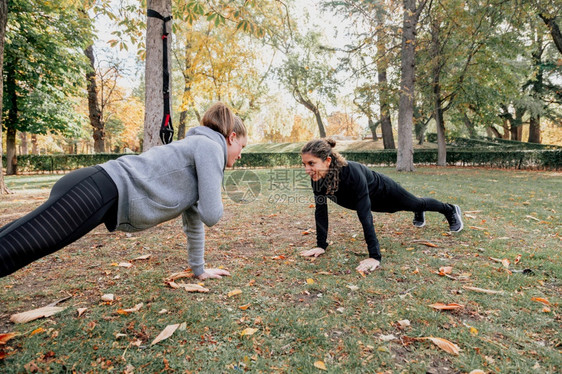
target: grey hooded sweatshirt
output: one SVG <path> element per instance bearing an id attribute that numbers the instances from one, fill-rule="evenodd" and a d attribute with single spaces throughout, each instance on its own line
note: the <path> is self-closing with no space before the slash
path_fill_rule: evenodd
<path id="1" fill-rule="evenodd" d="M 118 196 L 117 230 L 126 231 L 141 231 L 182 215 L 183 229 L 187 236 L 188 252 L 188 261 L 196 277 L 204 272 L 204 248 L 205 234 L 203 225 L 212 226 L 218 222 L 223 213 L 221 194 L 222 181 L 227 158 L 227 148 L 224 136 L 208 127 L 200 126 L 190 130 L 184 139 L 165 145 L 154 147 L 139 155 L 124 156 L 100 165 L 109 175 L 117 186 Z"/>

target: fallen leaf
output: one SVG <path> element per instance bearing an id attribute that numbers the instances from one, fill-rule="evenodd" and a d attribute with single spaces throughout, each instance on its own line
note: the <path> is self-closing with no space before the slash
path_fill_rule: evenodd
<path id="1" fill-rule="evenodd" d="M 238 289 L 234 289 L 236 290 L 233 290 L 229 292 L 228 291 L 227 297 L 232 297 L 237 295 L 242 294 L 242 290 Z"/>
<path id="2" fill-rule="evenodd" d="M 30 335 L 31 336 L 41 333 L 47 330 L 43 329 L 45 328 L 40 327 L 36 329 L 31 332 Z"/>
<path id="3" fill-rule="evenodd" d="M 114 300 L 114 294 L 104 294 L 103 296 L 102 294 L 101 300 L 107 302 L 115 301 Z"/>
<path id="4" fill-rule="evenodd" d="M 542 303 L 546 305 L 550 305 L 550 303 L 547 299 L 538 297 L 532 297 L 531 300 L 534 301 Z"/>
<path id="5" fill-rule="evenodd" d="M 24 323 L 32 321 L 40 318 L 47 317 L 51 316 L 60 312 L 66 309 L 65 307 L 52 307 L 46 306 L 48 307 L 44 307 L 28 311 L 12 315 L 9 320 L 14 323 Z"/>
<path id="6" fill-rule="evenodd" d="M 502 264 L 505 268 L 509 268 L 510 264 L 509 258 L 508 260 L 507 258 L 501 259 L 497 258 L 489 257 L 489 259 L 495 262 L 502 263 Z"/>
<path id="7" fill-rule="evenodd" d="M 248 336 L 252 335 L 258 331 L 258 329 L 254 328 L 246 328 L 239 334 L 242 336 Z"/>
<path id="8" fill-rule="evenodd" d="M 442 338 L 430 337 L 422 337 L 417 339 L 422 340 L 429 340 L 431 341 L 440 348 L 449 353 L 455 355 L 459 355 L 460 349 L 457 345 L 447 340 Z"/>
<path id="9" fill-rule="evenodd" d="M 180 325 L 181 324 L 172 324 L 174 325 L 169 325 L 152 341 L 151 345 L 154 345 L 172 336 L 173 334 Z"/>
<path id="10" fill-rule="evenodd" d="M 250 306 L 251 305 L 249 302 L 248 304 L 239 306 L 239 309 L 243 310 L 247 310 Z"/>
<path id="11" fill-rule="evenodd" d="M 310 233 L 310 231 L 304 231 L 303 230 L 302 235 L 309 235 Z"/>
<path id="12" fill-rule="evenodd" d="M 166 280 L 166 282 L 170 282 L 180 278 L 187 278 L 194 277 L 194 274 L 190 271 L 183 271 L 185 272 L 180 272 L 171 274 Z"/>
<path id="13" fill-rule="evenodd" d="M 86 308 L 78 308 L 77 310 L 78 314 L 78 318 L 79 317 L 88 309 Z"/>
<path id="14" fill-rule="evenodd" d="M 380 340 L 385 342 L 397 339 L 397 337 L 392 334 L 388 335 L 384 335 L 382 333 L 379 337 Z"/>
<path id="15" fill-rule="evenodd" d="M 439 275 L 442 275 L 451 274 L 453 269 L 452 266 L 444 266 L 439 268 Z"/>
<path id="16" fill-rule="evenodd" d="M 318 361 L 314 362 L 314 367 L 315 367 L 321 370 L 327 371 L 327 369 L 323 361 Z"/>
<path id="17" fill-rule="evenodd" d="M 136 258 L 131 261 L 135 261 L 142 260 L 146 260 L 150 258 L 151 258 L 152 255 L 150 254 L 145 254 L 147 255 L 143 255 Z"/>
<path id="18" fill-rule="evenodd" d="M 310 203 L 309 208 L 315 208 L 315 204 L 311 204 Z"/>
<path id="19" fill-rule="evenodd" d="M 359 287 L 354 285 L 347 285 L 346 287 L 353 291 L 355 291 L 359 289 Z"/>
<path id="20" fill-rule="evenodd" d="M 483 370 L 477 369 L 473 370 L 468 374 L 486 374 Z"/>
<path id="21" fill-rule="evenodd" d="M 428 247 L 437 247 L 439 246 L 431 242 L 427 241 L 423 241 L 419 243 L 422 244 Z"/>
<path id="22" fill-rule="evenodd" d="M 482 293 L 493 294 L 503 294 L 503 291 L 499 291 L 486 289 L 476 287 L 468 286 L 463 286 L 464 289 Z"/>
<path id="23" fill-rule="evenodd" d="M 308 278 L 306 281 L 307 284 L 313 284 L 315 283 L 313 279 L 312 278 Z"/>
<path id="24" fill-rule="evenodd" d="M 120 309 L 116 311 L 116 313 L 121 314 L 127 314 L 137 312 L 142 308 L 143 304 L 144 303 L 139 303 L 132 308 L 126 309 Z"/>
<path id="25" fill-rule="evenodd" d="M 403 320 L 397 321 L 398 325 L 403 329 L 410 326 L 411 324 L 412 323 L 408 320 L 407 319 Z"/>
<path id="26" fill-rule="evenodd" d="M 550 308 L 545 306 L 544 308 L 543 306 L 542 312 L 545 313 L 550 313 L 551 311 L 551 309 Z"/>
<path id="27" fill-rule="evenodd" d="M 277 256 L 272 257 L 273 260 L 282 260 L 286 258 L 285 256 L 281 255 Z"/>
<path id="28" fill-rule="evenodd" d="M 459 304 L 455 303 L 443 304 L 445 303 L 435 303 L 428 306 L 438 310 L 454 310 L 464 308 L 464 305 Z"/>
<path id="29" fill-rule="evenodd" d="M 514 262 L 515 265 L 519 263 L 521 259 L 522 255 L 520 254 L 518 254 L 515 259 Z"/>
<path id="30" fill-rule="evenodd" d="M 4 334 L 0 334 L 0 345 L 5 345 L 8 341 L 17 336 L 17 334 L 13 333 L 6 333 Z"/>
<path id="31" fill-rule="evenodd" d="M 195 292 L 206 293 L 210 290 L 198 284 L 192 284 L 178 283 L 180 284 L 176 284 L 178 288 L 183 288 L 185 291 L 190 292 Z M 176 283 L 172 282 L 173 283 L 175 284 Z"/>
<path id="32" fill-rule="evenodd" d="M 129 262 L 121 262 L 117 265 L 120 267 L 122 267 L 129 268 L 133 266 L 133 264 Z"/>

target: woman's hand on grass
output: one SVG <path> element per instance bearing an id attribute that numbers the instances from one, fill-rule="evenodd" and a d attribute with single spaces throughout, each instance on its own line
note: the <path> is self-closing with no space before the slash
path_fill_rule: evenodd
<path id="1" fill-rule="evenodd" d="M 211 278 L 219 279 L 223 276 L 230 276 L 230 274 L 227 270 L 221 269 L 206 269 L 204 272 L 197 277 L 198 279 L 203 280 Z"/>
<path id="2" fill-rule="evenodd" d="M 377 260 L 372 258 L 367 258 L 369 259 L 362 260 L 359 265 L 356 268 L 357 271 L 362 274 L 365 274 L 375 270 L 380 267 L 380 261 Z"/>
<path id="3" fill-rule="evenodd" d="M 313 257 L 311 256 L 317 257 L 325 253 L 325 250 L 319 247 L 315 247 L 315 248 L 309 250 L 301 251 L 300 254 L 301 256 L 306 257 Z"/>

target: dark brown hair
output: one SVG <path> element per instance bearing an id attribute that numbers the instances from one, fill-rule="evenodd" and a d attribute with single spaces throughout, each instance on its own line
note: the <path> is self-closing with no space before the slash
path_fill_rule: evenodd
<path id="1" fill-rule="evenodd" d="M 225 138 L 229 136 L 234 130 L 235 124 L 235 117 L 230 108 L 225 104 L 221 102 L 217 102 L 210 107 L 204 114 L 201 123 L 202 125 L 210 128 L 222 134 Z"/>
<path id="2" fill-rule="evenodd" d="M 329 138 L 327 139 L 317 139 L 309 141 L 301 150 L 301 154 L 307 153 L 324 161 L 329 157 L 331 157 L 331 161 L 328 172 L 324 178 L 327 189 L 326 194 L 333 195 L 338 190 L 340 178 L 340 172 L 342 167 L 347 165 L 347 160 L 337 152 L 333 150 L 336 144 L 335 140 Z"/>

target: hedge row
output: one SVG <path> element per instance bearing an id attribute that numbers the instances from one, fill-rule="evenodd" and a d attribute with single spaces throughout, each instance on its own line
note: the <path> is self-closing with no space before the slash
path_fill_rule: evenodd
<path id="1" fill-rule="evenodd" d="M 490 148 L 492 149 L 500 147 L 503 149 L 513 149 L 517 150 L 526 149 L 562 149 L 562 147 L 553 145 L 534 143 L 524 142 L 498 138 L 478 136 L 480 137 L 469 138 L 455 137 L 447 138 L 447 143 L 458 147 L 471 148 Z M 427 142 L 437 143 L 437 134 L 433 133 L 430 133 L 426 135 Z"/>
<path id="2" fill-rule="evenodd" d="M 447 161 L 448 165 L 467 166 L 475 166 L 525 169 L 529 168 L 536 169 L 562 169 L 562 149 L 544 150 L 492 150 L 485 148 L 475 149 L 447 149 Z M 96 165 L 121 156 L 121 154 L 90 154 L 86 155 L 32 155 L 18 156 L 18 172 L 47 172 L 66 171 L 88 166 Z M 236 163 L 236 167 L 249 167 L 301 166 L 300 154 L 296 152 L 286 153 L 258 153 L 248 152 Z M 346 159 L 370 165 L 395 165 L 396 159 L 396 150 L 382 150 L 370 152 L 341 152 Z M 436 164 L 438 156 L 437 149 L 424 149 L 414 151 L 414 164 Z M 2 159 L 5 167 L 5 158 Z"/>
<path id="3" fill-rule="evenodd" d="M 101 153 L 99 154 L 72 154 L 42 155 L 21 155 L 17 156 L 17 168 L 18 172 L 29 172 L 33 173 L 44 172 L 50 172 L 74 170 L 80 168 L 100 164 L 105 162 L 122 156 L 122 154 Z M 2 160 L 3 166 L 6 167 L 6 159 L 3 155 Z"/>
<path id="4" fill-rule="evenodd" d="M 465 150 L 449 149 L 447 153 L 447 164 L 461 166 L 476 166 L 524 169 L 528 168 L 549 169 L 562 169 L 562 149 L 548 150 L 500 150 L 478 149 Z M 242 167 L 301 166 L 300 153 L 244 153 L 242 159 L 237 162 L 236 166 Z M 397 156 L 396 150 L 383 150 L 374 152 L 341 152 L 346 159 L 370 165 L 395 165 Z M 415 150 L 414 157 L 414 164 L 436 164 L 438 157 L 437 150 L 431 149 Z"/>

